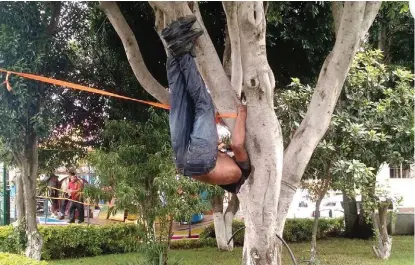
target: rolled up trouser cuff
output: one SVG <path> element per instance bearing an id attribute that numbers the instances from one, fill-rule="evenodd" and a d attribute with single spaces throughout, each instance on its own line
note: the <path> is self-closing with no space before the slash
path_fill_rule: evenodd
<path id="1" fill-rule="evenodd" d="M 190 177 L 194 176 L 198 176 L 205 175 L 212 171 L 215 167 L 216 166 L 217 156 L 215 156 L 208 159 L 193 159 L 187 160 L 184 166 L 183 171 L 183 175 Z"/>

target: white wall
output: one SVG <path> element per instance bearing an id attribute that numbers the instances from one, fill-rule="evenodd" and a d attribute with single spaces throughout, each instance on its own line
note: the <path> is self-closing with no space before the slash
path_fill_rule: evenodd
<path id="1" fill-rule="evenodd" d="M 390 169 L 388 165 L 384 164 L 379 170 L 375 180 L 390 187 L 387 188 L 391 191 L 391 193 L 397 196 L 401 196 L 403 200 L 400 206 L 406 208 L 415 207 L 415 178 L 390 178 Z M 411 171 L 411 176 L 413 173 Z"/>

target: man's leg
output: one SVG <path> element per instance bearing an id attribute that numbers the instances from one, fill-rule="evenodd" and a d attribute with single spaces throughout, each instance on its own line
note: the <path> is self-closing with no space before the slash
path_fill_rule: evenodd
<path id="1" fill-rule="evenodd" d="M 232 159 L 227 156 L 218 156 L 217 146 L 218 142 L 217 131 L 215 120 L 215 109 L 211 98 L 198 71 L 193 58 L 189 53 L 192 49 L 193 41 L 204 32 L 202 31 L 190 31 L 179 34 L 178 39 L 173 39 L 168 46 L 171 53 L 175 58 L 169 58 L 167 65 L 169 84 L 171 91 L 171 108 L 170 125 L 172 133 L 172 143 L 176 156 L 176 166 L 183 160 L 184 170 L 184 175 L 191 176 L 201 181 L 212 184 L 224 184 L 233 183 L 239 180 L 241 172 L 239 168 Z M 182 126 L 178 125 L 178 118 L 186 115 L 176 115 L 180 110 L 190 112 L 193 114 L 185 117 L 190 117 Z M 176 93 L 183 93 L 183 85 L 188 94 L 186 97 Z M 174 105 L 176 101 L 183 102 L 185 98 L 188 104 L 178 104 Z M 186 134 L 187 130 L 183 129 L 186 125 L 190 130 L 190 135 Z M 179 63 L 180 71 L 177 71 L 177 63 Z M 186 133 L 176 133 L 182 131 Z M 182 153 L 180 149 L 186 151 Z"/>
<path id="2" fill-rule="evenodd" d="M 185 174 L 189 175 L 198 180 L 210 184 L 223 185 L 227 184 L 238 183 L 241 178 L 241 170 L 232 158 L 224 154 L 218 153 L 218 138 L 215 117 L 215 109 L 212 99 L 205 86 L 192 56 L 188 54 L 180 58 L 180 68 L 186 81 L 186 89 L 192 99 L 194 105 L 195 113 L 193 129 L 190 135 L 190 143 L 186 157 Z M 238 126 L 244 128 L 244 124 Z M 240 159 L 245 158 L 242 155 Z M 245 117 L 241 114 L 241 118 Z"/>
<path id="3" fill-rule="evenodd" d="M 215 108 L 212 100 L 199 73 L 194 59 L 189 53 L 177 59 L 180 65 L 180 69 L 185 82 L 185 88 L 192 100 L 194 108 L 194 116 L 193 127 L 190 136 L 190 143 L 186 154 L 185 173 L 187 175 L 194 176 L 206 174 L 213 170 L 216 164 L 217 156 L 217 150 L 218 138 L 215 117 Z"/>
<path id="4" fill-rule="evenodd" d="M 70 223 L 73 223 L 75 220 L 75 213 L 76 205 L 75 205 L 76 203 L 75 202 L 71 202 L 70 208 L 69 211 L 69 215 Z"/>
<path id="5" fill-rule="evenodd" d="M 84 221 L 84 205 L 81 203 L 76 203 L 76 207 L 78 211 L 79 217 L 79 223 L 83 223 Z"/>
<path id="6" fill-rule="evenodd" d="M 167 28 L 163 29 L 161 36 L 165 41 L 170 55 L 167 61 L 167 71 L 171 96 L 170 99 L 170 124 L 172 140 L 172 145 L 175 152 L 176 160 L 176 165 L 180 170 L 183 166 L 183 174 L 188 176 L 205 174 L 211 171 L 215 167 L 217 156 L 217 136 L 215 120 L 215 111 L 213 103 L 201 78 L 191 53 L 194 44 L 194 40 L 203 34 L 203 30 L 199 29 L 191 29 L 192 25 L 196 21 L 196 17 L 192 16 L 187 18 L 179 18 L 177 22 L 172 22 Z"/>
<path id="7" fill-rule="evenodd" d="M 170 112 L 169 119 L 171 139 L 172 146 L 174 153 L 176 167 L 182 174 L 185 166 L 186 154 L 190 139 L 190 135 L 193 128 L 194 112 L 194 106 L 189 94 L 185 89 L 185 82 L 183 74 L 180 69 L 179 61 L 174 58 L 169 57 L 166 64 L 167 68 L 167 74 L 170 92 Z"/>
<path id="8" fill-rule="evenodd" d="M 67 205 L 68 201 L 66 200 L 61 200 L 60 213 L 60 219 L 64 219 Z"/>

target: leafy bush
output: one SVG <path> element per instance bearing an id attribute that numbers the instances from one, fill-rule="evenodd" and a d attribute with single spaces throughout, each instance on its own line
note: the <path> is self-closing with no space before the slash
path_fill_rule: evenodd
<path id="1" fill-rule="evenodd" d="M 28 258 L 27 257 L 15 254 L 5 253 L 0 252 L 0 265 L 47 265 L 47 262 L 43 261 L 39 261 Z"/>
<path id="2" fill-rule="evenodd" d="M 287 219 L 284 230 L 283 234 L 283 238 L 288 242 L 297 242 L 310 241 L 312 233 L 313 219 L 308 219 Z M 319 219 L 319 226 L 317 235 L 317 239 L 320 239 L 330 237 L 336 237 L 341 236 L 344 230 L 344 218 L 332 219 L 325 219 L 321 218 L 323 219 Z M 201 239 L 215 238 L 214 224 L 213 223 L 208 226 L 205 229 L 200 235 Z M 243 246 L 244 239 L 244 235 L 243 231 L 239 231 L 234 237 L 234 242 L 235 246 Z M 243 222 L 234 220 L 232 225 L 233 233 L 244 226 Z"/>
<path id="3" fill-rule="evenodd" d="M 51 259 L 74 258 L 89 256 L 93 256 L 112 253 L 124 253 L 138 251 L 140 246 L 139 239 L 142 235 L 138 226 L 125 224 L 113 224 L 115 225 L 93 226 L 76 225 L 60 226 L 40 226 L 39 229 L 44 241 L 44 245 L 42 251 L 42 258 L 47 260 Z M 11 227 L 0 227 L 0 251 L 15 253 L 19 253 L 19 248 L 18 241 Z"/>
<path id="4" fill-rule="evenodd" d="M 216 240 L 213 238 L 201 238 L 197 239 L 187 239 L 172 241 L 170 247 L 172 249 L 190 249 L 206 247 L 216 247 Z"/>
<path id="5" fill-rule="evenodd" d="M 312 234 L 313 219 L 291 219 L 287 220 L 283 234 L 284 239 L 289 242 L 295 242 L 310 241 Z M 336 237 L 341 236 L 344 230 L 344 218 L 332 219 L 325 219 L 323 218 L 319 220 L 317 239 L 321 239 L 331 237 Z"/>
<path id="6" fill-rule="evenodd" d="M 15 228 L 12 226 L 2 226 L 4 227 L 0 227 L 0 252 L 6 252 L 20 254 L 25 248 L 25 234 L 24 230 L 22 231 L 19 230 L 20 226 Z"/>
<path id="7" fill-rule="evenodd" d="M 206 227 L 202 233 L 200 234 L 200 238 L 202 239 L 215 238 L 215 234 L 214 223 L 211 223 L 210 225 Z M 237 234 L 236 233 L 233 239 L 234 241 L 234 245 L 237 246 L 243 246 L 244 238 L 244 233 L 241 229 Z M 234 233 L 238 230 L 244 227 L 244 222 L 236 220 L 233 220 L 232 227 L 232 232 Z M 215 240 L 215 245 L 213 246 L 216 246 L 216 242 Z"/>

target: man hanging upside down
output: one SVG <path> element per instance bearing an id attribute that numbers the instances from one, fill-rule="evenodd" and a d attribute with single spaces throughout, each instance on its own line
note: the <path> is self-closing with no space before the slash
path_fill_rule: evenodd
<path id="1" fill-rule="evenodd" d="M 174 151 L 176 168 L 184 175 L 209 184 L 215 184 L 232 193 L 238 193 L 241 186 L 249 176 L 251 169 L 249 157 L 245 148 L 245 128 L 247 112 L 246 105 L 239 105 L 235 126 L 231 140 L 231 148 L 234 155 L 233 157 L 218 150 L 218 136 L 215 118 L 215 108 L 210 95 L 199 73 L 193 57 L 195 57 L 193 50 L 194 41 L 204 33 L 202 29 L 191 29 L 196 20 L 195 16 L 187 16 L 174 21 L 162 31 L 161 35 L 169 53 L 166 65 L 170 92 L 170 125 L 172 146 Z"/>

